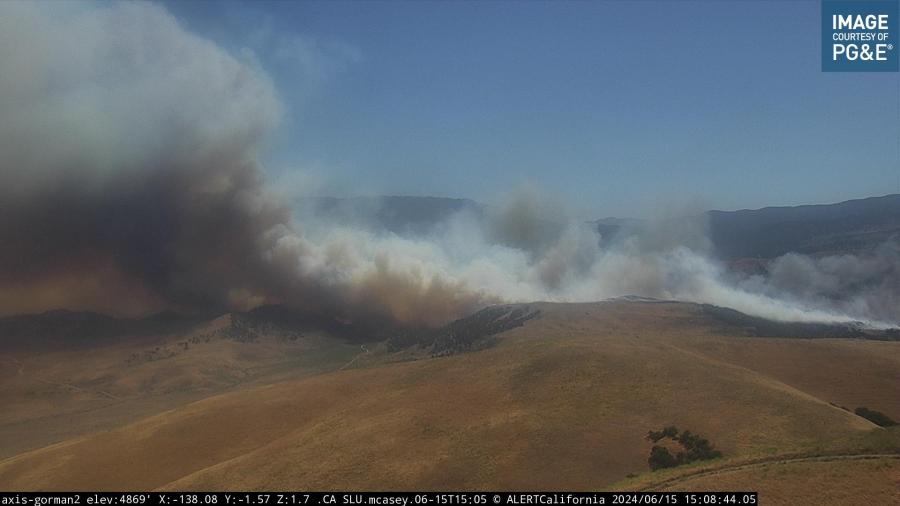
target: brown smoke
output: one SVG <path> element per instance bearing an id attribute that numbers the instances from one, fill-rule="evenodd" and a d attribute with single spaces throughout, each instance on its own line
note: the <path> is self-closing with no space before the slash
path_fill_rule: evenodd
<path id="1" fill-rule="evenodd" d="M 161 7 L 145 4 L 120 4 L 51 10 L 50 6 L 3 2 L 0 12 L 0 155 L 0 313 L 30 312 L 62 307 L 131 315 L 161 310 L 200 311 L 247 309 L 266 303 L 285 303 L 342 318 L 375 318 L 414 323 L 436 323 L 471 307 L 479 297 L 462 295 L 458 285 L 420 274 L 393 270 L 386 264 L 350 279 L 329 279 L 320 271 L 302 268 L 312 245 L 295 234 L 288 209 L 266 194 L 262 172 L 256 161 L 256 147 L 278 119 L 280 109 L 273 85 L 252 63 L 239 61 L 218 47 L 183 30 Z M 339 251 L 333 250 L 329 262 L 339 262 Z"/>
<path id="2" fill-rule="evenodd" d="M 670 221 L 600 249 L 596 228 L 565 220 L 559 210 L 526 193 L 483 215 L 461 212 L 444 221 L 428 236 L 408 237 L 306 217 L 292 221 L 289 207 L 268 195 L 256 151 L 282 115 L 274 86 L 252 59 L 243 62 L 208 41 L 186 32 L 161 6 L 146 3 L 58 4 L 0 2 L 0 314 L 68 308 L 132 315 L 168 309 L 201 312 L 244 310 L 268 303 L 284 304 L 337 319 L 379 324 L 438 325 L 493 301 L 589 301 L 630 294 L 719 304 L 768 318 L 803 321 L 849 321 L 855 318 L 897 320 L 898 252 L 894 246 L 869 259 L 843 257 L 814 261 L 801 257 L 782 258 L 773 265 L 771 277 L 734 284 L 706 253 L 708 245 L 703 224 L 677 227 Z M 846 297 L 841 294 L 863 290 L 864 297 Z"/>

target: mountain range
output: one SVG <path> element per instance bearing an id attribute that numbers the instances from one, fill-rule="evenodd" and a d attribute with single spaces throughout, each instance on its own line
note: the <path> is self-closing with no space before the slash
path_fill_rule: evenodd
<path id="1" fill-rule="evenodd" d="M 768 207 L 758 209 L 729 211 L 711 210 L 700 215 L 668 219 L 674 222 L 699 219 L 706 228 L 715 256 L 726 261 L 745 259 L 771 259 L 789 252 L 817 255 L 865 252 L 900 233 L 900 193 L 855 200 L 832 204 Z M 360 223 L 402 235 L 425 233 L 457 213 L 467 212 L 479 218 L 492 210 L 491 206 L 467 199 L 403 196 L 343 198 L 323 197 L 303 200 L 300 205 L 338 221 Z M 606 242 L 628 233 L 645 224 L 646 220 L 623 217 L 610 217 L 591 221 Z"/>

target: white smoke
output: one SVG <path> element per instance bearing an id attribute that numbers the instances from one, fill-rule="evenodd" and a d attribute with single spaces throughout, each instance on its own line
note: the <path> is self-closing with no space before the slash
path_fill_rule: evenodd
<path id="1" fill-rule="evenodd" d="M 600 236 L 592 225 L 575 221 L 548 221 L 539 210 L 547 208 L 534 193 L 514 194 L 508 204 L 481 218 L 465 211 L 437 225 L 431 234 L 404 237 L 388 232 L 378 232 L 333 223 L 310 231 L 305 241 L 317 262 L 304 264 L 308 275 L 350 285 L 389 271 L 403 278 L 440 283 L 482 298 L 512 302 L 546 301 L 588 302 L 628 295 L 715 304 L 773 320 L 803 322 L 861 323 L 881 329 L 896 321 L 896 306 L 890 304 L 899 291 L 895 278 L 884 278 L 885 269 L 897 273 L 896 247 L 883 249 L 896 255 L 891 260 L 883 253 L 868 261 L 849 256 L 816 260 L 793 254 L 774 260 L 771 275 L 736 281 L 725 265 L 709 256 L 710 245 L 700 218 L 651 222 L 609 246 L 601 246 Z M 849 286 L 867 277 L 880 276 L 883 284 L 862 295 Z M 824 269 L 835 274 L 817 282 Z M 807 265 L 805 269 L 793 267 L 797 261 Z M 883 292 L 891 293 L 893 298 L 883 301 Z"/>
<path id="2" fill-rule="evenodd" d="M 767 318 L 796 321 L 864 321 L 877 326 L 879 318 L 897 319 L 897 249 L 886 250 L 880 259 L 842 258 L 814 260 L 791 256 L 775 261 L 771 277 L 732 282 L 721 265 L 710 259 L 702 225 L 658 225 L 602 248 L 595 229 L 566 217 L 560 206 L 548 205 L 533 193 L 514 194 L 508 204 L 483 215 L 464 211 L 440 223 L 427 234 L 403 236 L 360 225 L 339 224 L 308 213 L 292 220 L 288 207 L 268 192 L 256 156 L 260 142 L 275 128 L 282 111 L 273 83 L 255 61 L 236 58 L 211 42 L 185 31 L 161 6 L 146 3 L 58 4 L 0 2 L 0 314 L 66 307 L 118 313 L 138 313 L 167 308 L 204 311 L 247 308 L 266 303 L 282 303 L 344 319 L 419 325 L 436 325 L 495 301 L 591 301 L 630 294 L 717 304 Z M 857 279 L 866 279 L 862 297 L 843 297 L 845 291 L 858 292 Z"/>

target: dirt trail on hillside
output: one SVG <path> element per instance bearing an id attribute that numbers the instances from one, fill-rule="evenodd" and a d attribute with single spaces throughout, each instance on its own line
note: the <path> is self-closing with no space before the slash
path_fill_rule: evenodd
<path id="1" fill-rule="evenodd" d="M 760 468 L 771 465 L 788 464 L 807 462 L 827 462 L 853 460 L 894 459 L 900 459 L 900 454 L 849 454 L 845 455 L 811 456 L 790 458 L 778 457 L 767 458 L 711 469 L 701 470 L 661 481 L 642 487 L 638 491 L 660 490 L 689 480 L 745 470 Z"/>

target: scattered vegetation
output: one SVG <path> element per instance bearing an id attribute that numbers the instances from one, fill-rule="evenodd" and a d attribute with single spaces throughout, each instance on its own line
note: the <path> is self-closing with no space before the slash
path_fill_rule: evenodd
<path id="1" fill-rule="evenodd" d="M 518 307 L 514 306 L 500 305 L 485 308 L 469 316 L 456 320 L 445 326 L 435 330 L 423 330 L 400 333 L 388 339 L 387 345 L 390 352 L 417 345 L 422 348 L 431 348 L 431 357 L 438 357 L 487 348 L 494 344 L 492 336 L 523 325 L 527 321 L 540 315 L 540 311 L 526 306 Z"/>
<path id="2" fill-rule="evenodd" d="M 854 412 L 855 414 L 868 420 L 882 427 L 889 427 L 898 425 L 898 423 L 883 413 L 863 407 L 858 407 Z"/>
<path id="3" fill-rule="evenodd" d="M 835 338 L 866 339 L 886 341 L 895 341 L 900 340 L 900 332 L 896 329 L 881 330 L 867 329 L 861 322 L 839 323 L 782 322 L 749 315 L 731 309 L 703 303 L 702 308 L 705 313 L 723 324 L 741 328 L 747 335 L 755 337 L 808 338 Z"/>
<path id="4" fill-rule="evenodd" d="M 526 306 L 513 308 L 506 306 L 494 306 L 482 310 L 469 317 L 452 322 L 433 341 L 432 356 L 445 356 L 490 346 L 494 343 L 487 338 L 511 329 L 522 326 L 525 322 L 537 316 L 539 311 L 533 310 Z"/>
<path id="5" fill-rule="evenodd" d="M 648 431 L 647 440 L 656 443 L 668 438 L 680 444 L 683 450 L 674 455 L 666 447 L 654 444 L 647 462 L 652 470 L 668 468 L 701 460 L 707 460 L 721 457 L 722 453 L 715 448 L 708 440 L 687 430 L 679 433 L 678 429 L 674 426 L 668 426 L 659 431 Z"/>
<path id="6" fill-rule="evenodd" d="M 654 470 L 665 468 L 674 467 L 678 465 L 678 461 L 676 457 L 671 454 L 667 448 L 658 445 L 654 445 L 651 450 L 648 462 L 651 469 Z"/>

